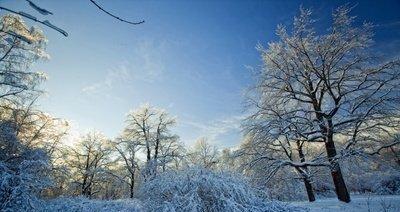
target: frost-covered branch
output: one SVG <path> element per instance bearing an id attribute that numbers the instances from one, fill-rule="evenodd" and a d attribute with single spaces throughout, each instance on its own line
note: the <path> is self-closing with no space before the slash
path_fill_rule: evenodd
<path id="1" fill-rule="evenodd" d="M 20 11 L 16 11 L 3 7 L 0 6 L 0 10 L 4 10 L 8 12 L 9 12 L 22 16 L 31 20 L 39 23 L 55 30 L 67 37 L 68 35 L 68 33 L 62 29 L 54 25 L 47 20 L 42 21 L 38 19 L 34 16 L 24 12 Z"/>

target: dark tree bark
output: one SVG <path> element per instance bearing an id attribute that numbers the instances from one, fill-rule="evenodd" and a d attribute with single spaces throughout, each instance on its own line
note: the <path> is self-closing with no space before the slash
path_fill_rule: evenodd
<path id="1" fill-rule="evenodd" d="M 339 200 L 348 203 L 351 201 L 340 167 L 339 163 L 335 158 L 337 155 L 335 144 L 333 138 L 333 127 L 332 116 L 336 114 L 338 110 L 336 109 L 330 112 L 331 115 L 328 117 L 326 117 L 326 123 L 321 112 L 321 102 L 318 102 L 314 94 L 313 102 L 313 106 L 315 111 L 316 119 L 320 122 L 320 127 L 321 131 L 325 136 L 324 140 L 325 142 L 325 146 L 328 158 L 331 165 L 330 170 L 331 168 L 331 174 L 333 182 L 335 187 L 335 191 Z M 335 104 L 338 105 L 339 101 L 335 98 Z M 313 88 L 312 86 L 309 87 Z"/>
<path id="2" fill-rule="evenodd" d="M 130 198 L 133 198 L 134 196 L 134 182 L 135 180 L 134 173 L 131 173 L 131 177 L 130 188 Z"/>
<path id="3" fill-rule="evenodd" d="M 336 154 L 337 156 L 335 145 L 333 140 L 333 136 L 331 132 L 329 132 L 325 144 L 325 146 L 327 153 L 329 161 L 331 164 L 331 174 L 335 188 L 336 193 L 339 200 L 348 203 L 351 201 L 350 198 L 341 170 L 339 163 L 335 160 Z"/>
<path id="4" fill-rule="evenodd" d="M 308 169 L 306 166 L 303 170 L 299 167 L 298 166 L 297 170 L 299 173 L 303 175 L 303 180 L 306 190 L 308 198 L 309 201 L 311 202 L 315 201 L 315 197 L 313 187 L 311 183 L 310 177 L 306 174 L 308 174 Z M 296 143 L 297 145 L 297 149 L 299 156 L 301 162 L 305 162 L 306 159 L 303 150 L 303 146 L 300 141 L 297 141 Z M 305 172 L 305 174 L 302 173 Z"/>
<path id="5" fill-rule="evenodd" d="M 315 197 L 312 185 L 308 178 L 304 178 L 303 180 L 306 190 L 309 202 L 311 202 L 315 201 Z"/>

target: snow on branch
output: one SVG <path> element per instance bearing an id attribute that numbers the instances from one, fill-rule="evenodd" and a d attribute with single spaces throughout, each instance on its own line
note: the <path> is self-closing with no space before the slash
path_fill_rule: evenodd
<path id="1" fill-rule="evenodd" d="M 400 144 L 400 140 L 396 140 L 398 141 L 395 141 L 391 143 L 384 145 L 378 148 L 376 151 L 368 153 L 371 155 L 377 155 L 375 154 L 379 155 L 382 150 L 390 148 L 396 145 L 399 145 Z"/>
<path id="2" fill-rule="evenodd" d="M 43 21 L 39 20 L 34 16 L 24 12 L 20 11 L 16 11 L 6 8 L 0 6 L 0 10 L 5 10 L 5 11 L 13 13 L 24 17 L 36 22 L 40 23 L 57 31 L 64 35 L 66 38 L 68 35 L 68 33 L 62 29 L 52 24 L 47 20 Z"/>
<path id="3" fill-rule="evenodd" d="M 30 0 L 26 0 L 33 9 L 34 9 L 43 15 L 53 15 L 53 13 L 45 9 L 38 6 L 31 1 Z"/>

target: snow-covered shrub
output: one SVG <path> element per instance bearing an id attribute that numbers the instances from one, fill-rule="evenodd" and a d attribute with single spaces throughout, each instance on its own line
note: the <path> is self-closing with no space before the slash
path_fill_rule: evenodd
<path id="1" fill-rule="evenodd" d="M 31 156 L 22 161 L 17 167 L 10 167 L 8 163 L 0 162 L 0 211 L 14 211 L 18 208 L 18 211 L 30 211 L 40 206 L 40 200 L 36 197 L 40 191 L 50 186 L 50 182 L 45 173 L 48 172 L 48 166 L 47 161 L 43 159 L 40 152 L 33 152 Z"/>
<path id="2" fill-rule="evenodd" d="M 111 212 L 115 211 L 124 212 L 138 212 L 143 211 L 139 201 L 132 199 L 125 199 L 108 201 L 106 200 L 91 200 L 84 197 L 77 197 L 73 198 L 59 198 L 46 202 L 45 207 L 38 211 L 43 212 Z"/>
<path id="3" fill-rule="evenodd" d="M 0 125 L 0 211 L 30 211 L 35 210 L 39 207 L 41 202 L 37 197 L 42 190 L 50 186 L 51 183 L 48 176 L 49 170 L 48 158 L 46 154 L 43 150 L 36 148 L 28 148 L 19 141 L 15 135 L 13 125 L 9 122 L 2 122 Z"/>
<path id="4" fill-rule="evenodd" d="M 351 158 L 353 159 L 343 162 L 343 170 L 346 177 L 346 182 L 350 191 L 354 193 L 364 193 L 387 194 L 400 194 L 400 172 L 398 171 L 397 164 L 391 164 L 379 158 Z"/>
<path id="5" fill-rule="evenodd" d="M 228 211 L 232 212 L 239 211 L 261 211 L 265 212 L 272 211 L 276 212 L 285 211 L 300 211 L 303 209 L 297 208 L 292 208 L 280 202 L 271 201 L 266 199 L 264 193 L 249 186 L 244 179 L 227 173 L 218 172 L 213 172 L 208 170 L 196 168 L 191 168 L 181 171 L 172 171 L 161 174 L 153 179 L 143 184 L 139 192 L 139 197 L 143 202 L 144 208 L 149 211 L 182 211 L 201 212 L 205 211 L 209 212 Z"/>
<path id="6" fill-rule="evenodd" d="M 381 177 L 378 183 L 376 183 L 372 190 L 373 190 L 374 193 L 383 194 L 396 194 L 396 195 L 400 194 L 400 175 L 399 173 L 393 174 L 395 173 L 390 173 L 392 174 L 385 175 Z"/>
<path id="7" fill-rule="evenodd" d="M 251 177 L 255 178 L 251 182 L 258 187 L 265 185 L 267 193 L 269 198 L 274 199 L 281 201 L 307 200 L 307 197 L 302 180 L 300 179 L 296 179 L 297 174 L 294 172 L 292 167 L 284 167 L 278 172 L 268 181 L 265 180 L 265 173 L 261 172 L 262 173 L 256 173 Z"/>

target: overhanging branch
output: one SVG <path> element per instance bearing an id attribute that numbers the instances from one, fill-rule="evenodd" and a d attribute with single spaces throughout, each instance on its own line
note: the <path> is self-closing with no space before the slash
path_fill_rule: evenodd
<path id="1" fill-rule="evenodd" d="M 105 13 L 114 18 L 122 22 L 129 23 L 127 24 L 137 25 L 141 24 L 145 22 L 144 20 L 138 22 L 134 22 L 128 21 L 117 16 L 111 13 L 106 10 L 93 0 L 90 0 L 96 7 Z"/>

